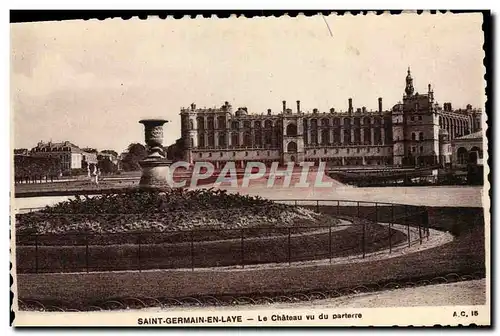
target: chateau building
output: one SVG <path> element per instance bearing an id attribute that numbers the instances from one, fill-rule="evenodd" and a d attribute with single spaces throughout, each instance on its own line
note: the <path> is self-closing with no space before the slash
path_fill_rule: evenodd
<path id="1" fill-rule="evenodd" d="M 298 100 L 293 111 L 284 100 L 281 112 L 273 114 L 270 108 L 267 113 L 251 114 L 245 106 L 235 110 L 227 101 L 219 108 L 199 108 L 193 103 L 190 107 L 181 109 L 181 140 L 183 144 L 185 160 L 191 163 L 199 161 L 210 161 L 218 168 L 229 161 L 235 161 L 238 167 L 244 167 L 245 162 L 256 161 L 267 163 L 278 161 L 283 163 L 309 161 L 315 162 L 326 161 L 329 166 L 402 166 L 445 165 L 451 162 L 452 154 L 451 143 L 456 138 L 481 130 L 482 111 L 469 105 L 465 109 L 453 110 L 451 103 L 445 103 L 441 107 L 434 99 L 434 93 L 429 83 L 426 94 L 414 92 L 413 79 L 408 68 L 403 101 L 396 104 L 390 109 L 383 109 L 383 99 L 378 97 L 378 108 L 374 111 L 368 111 L 366 107 L 354 108 L 352 98 L 348 98 L 348 107 L 346 111 L 339 111 L 332 107 L 327 113 L 314 108 L 311 112 L 303 110 Z"/>
<path id="2" fill-rule="evenodd" d="M 87 155 L 90 155 L 85 152 L 77 146 L 68 141 L 57 143 L 40 141 L 36 147 L 32 148 L 30 153 L 32 157 L 49 158 L 58 158 L 60 161 L 60 171 L 63 173 L 69 173 L 73 169 L 82 169 L 82 162 Z"/>

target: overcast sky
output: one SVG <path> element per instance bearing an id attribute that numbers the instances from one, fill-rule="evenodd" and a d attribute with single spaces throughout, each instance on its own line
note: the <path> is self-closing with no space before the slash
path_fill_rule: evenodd
<path id="1" fill-rule="evenodd" d="M 270 107 L 276 114 L 281 108 L 281 101 L 286 99 L 290 108 L 295 108 L 295 100 L 301 100 L 304 111 L 316 108 L 326 112 L 331 106 L 341 110 L 347 109 L 347 99 L 352 96 L 354 107 L 377 109 L 377 97 L 383 97 L 384 108 L 389 108 L 402 99 L 407 67 L 411 67 L 416 92 L 426 92 L 428 83 L 433 84 L 436 100 L 440 103 L 451 101 L 454 107 L 464 107 L 469 103 L 477 107 L 484 106 L 484 83 L 482 18 L 480 14 L 440 15 L 420 15 L 409 14 L 394 16 L 322 16 L 293 18 L 171 19 L 80 21 L 11 24 L 12 109 L 14 118 L 14 147 L 32 148 L 40 140 L 64 141 L 69 140 L 79 146 L 122 151 L 131 142 L 144 142 L 143 127 L 138 122 L 140 118 L 161 116 L 171 121 L 165 128 L 165 145 L 173 143 L 180 135 L 179 109 L 194 102 L 199 106 L 214 107 L 228 100 L 234 107 L 247 106 L 251 113 L 263 113 Z"/>

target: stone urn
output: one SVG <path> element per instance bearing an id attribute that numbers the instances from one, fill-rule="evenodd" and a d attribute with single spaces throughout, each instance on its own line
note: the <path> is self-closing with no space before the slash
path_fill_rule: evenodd
<path id="1" fill-rule="evenodd" d="M 142 170 L 142 174 L 139 186 L 145 188 L 169 188 L 171 179 L 169 167 L 171 163 L 166 157 L 163 147 L 163 127 L 167 120 L 159 119 L 145 119 L 138 122 L 144 125 L 145 133 L 145 141 L 148 154 L 146 158 L 139 163 Z"/>

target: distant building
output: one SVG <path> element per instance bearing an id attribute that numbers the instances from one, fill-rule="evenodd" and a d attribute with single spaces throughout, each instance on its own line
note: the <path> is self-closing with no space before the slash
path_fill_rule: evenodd
<path id="1" fill-rule="evenodd" d="M 82 151 L 83 159 L 87 164 L 88 165 L 93 165 L 97 164 L 98 160 L 98 153 L 97 149 L 91 148 L 83 148 Z"/>
<path id="2" fill-rule="evenodd" d="M 17 155 L 22 155 L 26 156 L 29 155 L 29 150 L 25 148 L 20 148 L 18 149 L 14 149 L 14 153 L 15 157 Z"/>
<path id="3" fill-rule="evenodd" d="M 274 115 L 269 108 L 266 113 L 256 114 L 248 113 L 247 107 L 240 107 L 235 112 L 227 101 L 219 108 L 197 108 L 194 103 L 188 108 L 181 108 L 181 138 L 183 146 L 175 146 L 183 149 L 184 160 L 193 163 L 197 161 L 210 161 L 218 168 L 228 161 L 235 161 L 239 167 L 250 161 L 273 162 L 294 162 L 311 161 L 317 163 L 324 161 L 331 166 L 429 166 L 449 164 L 452 156 L 450 144 L 454 139 L 481 130 L 482 109 L 473 109 L 470 104 L 464 109 L 453 110 L 450 102 L 441 106 L 434 100 L 434 93 L 429 83 L 426 94 L 414 92 L 413 79 L 408 68 L 403 100 L 388 110 L 383 108 L 382 98 L 378 98 L 378 110 L 368 111 L 366 107 L 354 108 L 352 98 L 348 99 L 348 109 L 342 112 L 332 108 L 327 112 L 321 112 L 315 108 L 311 112 L 302 110 L 299 100 L 294 112 L 283 102 L 283 110 Z"/>
<path id="4" fill-rule="evenodd" d="M 98 153 L 98 159 L 100 158 L 107 159 L 111 162 L 116 165 L 118 165 L 118 155 L 115 151 L 111 150 L 104 150 Z"/>
<path id="5" fill-rule="evenodd" d="M 51 158 L 58 158 L 60 161 L 60 169 L 62 173 L 70 173 L 74 169 L 82 169 L 82 162 L 86 154 L 77 146 L 68 141 L 61 142 L 57 143 L 40 141 L 37 146 L 31 149 L 30 154 L 32 157 Z"/>
<path id="6" fill-rule="evenodd" d="M 453 146 L 453 161 L 456 166 L 463 167 L 469 164 L 483 164 L 483 140 L 484 136 L 482 131 L 479 131 L 454 139 Z"/>

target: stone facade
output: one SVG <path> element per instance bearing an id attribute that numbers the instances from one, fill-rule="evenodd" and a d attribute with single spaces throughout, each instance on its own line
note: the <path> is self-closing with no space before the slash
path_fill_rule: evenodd
<path id="1" fill-rule="evenodd" d="M 303 111 L 299 100 L 293 110 L 289 108 L 286 101 L 282 101 L 282 110 L 274 115 L 269 108 L 266 113 L 250 114 L 245 106 L 235 109 L 226 101 L 220 108 L 199 108 L 193 103 L 189 108 L 181 108 L 181 139 L 184 144 L 184 159 L 189 162 L 208 161 L 219 167 L 227 161 L 236 161 L 237 165 L 243 167 L 248 161 L 276 162 L 326 161 L 329 166 L 375 166 L 432 165 L 449 163 L 451 153 L 449 145 L 454 138 L 468 134 L 481 128 L 481 109 L 473 109 L 469 104 L 465 110 L 452 110 L 451 103 L 445 103 L 442 108 L 434 99 L 434 92 L 429 84 L 426 94 L 415 93 L 410 69 L 408 69 L 403 102 L 399 102 L 390 109 L 384 109 L 382 97 L 378 99 L 378 109 L 368 111 L 365 107 L 353 109 L 353 100 L 349 97 L 347 110 L 341 111 L 332 108 L 327 112 L 321 112 L 316 108 L 311 111 Z"/>
<path id="2" fill-rule="evenodd" d="M 73 169 L 81 169 L 84 157 L 89 154 L 82 150 L 77 146 L 68 141 L 57 143 L 40 141 L 37 146 L 31 149 L 30 155 L 34 157 L 47 158 L 58 158 L 60 161 L 60 173 L 69 173 Z"/>

